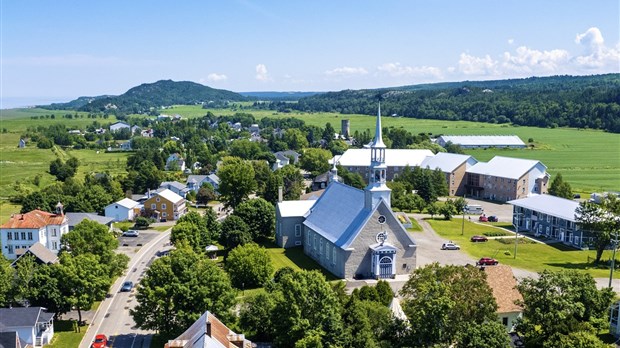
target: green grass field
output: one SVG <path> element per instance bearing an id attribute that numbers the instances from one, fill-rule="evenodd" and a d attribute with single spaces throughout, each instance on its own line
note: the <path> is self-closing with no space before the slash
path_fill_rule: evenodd
<path id="1" fill-rule="evenodd" d="M 592 258 L 596 255 L 594 250 L 583 251 L 572 248 L 559 243 L 549 244 L 521 241 L 517 247 L 517 259 L 514 258 L 514 235 L 506 237 L 503 243 L 495 239 L 491 239 L 487 242 L 481 243 L 471 243 L 470 238 L 474 235 L 482 235 L 486 232 L 499 230 L 493 226 L 478 224 L 469 221 L 465 221 L 464 235 L 461 235 L 461 219 L 454 219 L 450 221 L 435 219 L 425 219 L 439 235 L 460 245 L 462 250 L 476 259 L 483 257 L 492 257 L 496 259 L 502 264 L 531 271 L 540 272 L 546 269 L 552 270 L 573 269 L 583 271 L 599 278 L 609 276 L 609 270 L 604 268 L 594 268 L 592 264 L 588 262 L 588 257 Z M 611 259 L 611 251 L 605 251 L 601 260 Z"/>
<path id="2" fill-rule="evenodd" d="M 309 257 L 303 253 L 303 248 L 301 247 L 290 248 L 286 249 L 278 247 L 273 241 L 265 241 L 259 244 L 264 247 L 265 247 L 271 259 L 271 261 L 274 267 L 274 271 L 285 267 L 289 267 L 297 271 L 302 270 L 317 270 L 321 271 L 328 281 L 334 280 L 338 279 L 322 267 Z"/>
<path id="3" fill-rule="evenodd" d="M 54 320 L 54 336 L 51 343 L 45 347 L 54 348 L 65 348 L 72 347 L 70 348 L 78 347 L 81 341 L 87 330 L 87 326 L 80 326 L 80 332 L 75 332 L 73 328 L 73 322 L 68 320 Z"/>

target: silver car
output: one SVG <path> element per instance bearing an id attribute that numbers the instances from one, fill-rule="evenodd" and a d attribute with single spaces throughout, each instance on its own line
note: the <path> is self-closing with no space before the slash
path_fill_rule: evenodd
<path id="1" fill-rule="evenodd" d="M 449 242 L 447 243 L 443 243 L 441 247 L 442 250 L 460 250 L 460 246 L 456 244 Z"/>
<path id="2" fill-rule="evenodd" d="M 139 236 L 139 232 L 136 230 L 128 230 L 124 232 L 123 232 L 122 236 L 129 237 L 137 237 Z"/>

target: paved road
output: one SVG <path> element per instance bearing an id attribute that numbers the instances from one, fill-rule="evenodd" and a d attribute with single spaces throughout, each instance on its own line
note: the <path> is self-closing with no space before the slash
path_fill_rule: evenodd
<path id="1" fill-rule="evenodd" d="M 166 249 L 169 242 L 170 229 L 165 232 L 142 232 L 138 238 L 121 238 L 121 244 L 120 251 L 131 257 L 127 273 L 121 277 L 112 285 L 109 297 L 102 302 L 91 323 L 79 347 L 88 348 L 93 340 L 95 335 L 99 333 L 106 334 L 112 342 L 108 347 L 125 347 L 129 348 L 140 347 L 149 348 L 153 332 L 137 329 L 128 311 L 137 304 L 135 298 L 135 289 L 130 292 L 119 292 L 122 282 L 131 281 L 136 284 L 141 280 L 151 262 L 156 256 L 157 251 Z M 144 244 L 140 248 L 137 244 Z"/>

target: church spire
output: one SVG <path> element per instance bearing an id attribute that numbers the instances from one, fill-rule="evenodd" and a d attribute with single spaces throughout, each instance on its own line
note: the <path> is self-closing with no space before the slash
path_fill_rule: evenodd
<path id="1" fill-rule="evenodd" d="M 387 168 L 386 161 L 386 147 L 382 139 L 381 117 L 380 104 L 379 106 L 376 123 L 375 137 L 373 141 L 370 145 L 371 159 L 368 184 L 365 190 L 365 208 L 370 209 L 373 207 L 382 199 L 390 206 L 390 194 L 391 190 L 386 185 Z"/>
<path id="2" fill-rule="evenodd" d="M 332 169 L 330 170 L 329 179 L 329 183 L 334 182 L 340 182 L 340 178 L 338 175 L 338 170 L 336 166 L 337 163 L 334 159 Z"/>
<path id="3" fill-rule="evenodd" d="M 371 148 L 386 148 L 385 144 L 383 143 L 382 136 L 381 114 L 381 111 L 380 104 L 379 102 L 378 111 L 376 122 L 375 137 L 372 143 L 371 144 Z"/>

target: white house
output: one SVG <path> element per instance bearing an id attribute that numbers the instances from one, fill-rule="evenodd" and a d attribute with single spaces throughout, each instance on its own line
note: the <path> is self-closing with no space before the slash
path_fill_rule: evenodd
<path id="1" fill-rule="evenodd" d="M 167 170 L 175 170 L 184 171 L 186 168 L 185 161 L 182 156 L 178 153 L 173 153 L 167 158 L 165 168 Z"/>
<path id="2" fill-rule="evenodd" d="M 432 151 L 425 149 L 385 149 L 385 163 L 387 167 L 386 176 L 386 180 L 390 181 L 398 176 L 407 165 L 412 168 L 416 166 L 420 166 L 425 159 L 429 156 L 434 156 Z M 371 155 L 371 148 L 363 148 L 361 149 L 348 149 L 342 156 L 337 156 L 330 161 L 330 165 L 335 161 L 340 165 L 349 171 L 358 173 L 367 179 L 370 173 Z"/>
<path id="3" fill-rule="evenodd" d="M 209 183 L 217 191 L 219 187 L 220 182 L 220 178 L 215 174 L 214 173 L 207 175 L 188 175 L 187 185 L 188 189 L 197 192 L 204 183 Z"/>
<path id="4" fill-rule="evenodd" d="M 17 307 L 13 308 L 0 308 L 0 332 L 16 332 L 18 337 L 28 345 L 28 347 L 38 348 L 50 343 L 54 335 L 53 321 L 54 313 L 46 312 L 44 307 Z"/>
<path id="5" fill-rule="evenodd" d="M 56 254 L 59 252 L 61 236 L 69 232 L 68 221 L 62 210 L 60 203 L 55 214 L 39 210 L 34 210 L 24 214 L 15 214 L 5 223 L 0 226 L 0 239 L 2 247 L 2 254 L 8 259 L 14 259 L 25 252 L 35 243 L 40 243 L 47 248 Z"/>
<path id="6" fill-rule="evenodd" d="M 132 221 L 136 217 L 140 210 L 139 203 L 128 198 L 124 198 L 105 207 L 105 216 L 110 217 L 114 219 L 114 221 L 123 221 L 127 220 Z"/>
<path id="7" fill-rule="evenodd" d="M 111 132 L 119 131 L 123 129 L 130 129 L 131 127 L 130 125 L 124 122 L 120 122 L 120 121 L 112 124 L 109 128 Z"/>

